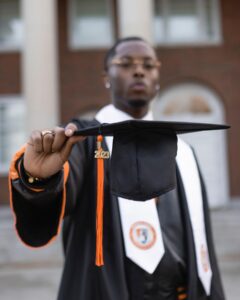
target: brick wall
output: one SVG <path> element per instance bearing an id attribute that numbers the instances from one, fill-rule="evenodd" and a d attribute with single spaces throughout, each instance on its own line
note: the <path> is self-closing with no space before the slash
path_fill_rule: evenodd
<path id="1" fill-rule="evenodd" d="M 20 54 L 18 53 L 1 53 L 0 51 L 0 96 L 4 95 L 5 94 L 19 94 L 21 93 L 21 89 L 20 68 Z"/>
<path id="2" fill-rule="evenodd" d="M 191 80 L 206 84 L 217 92 L 222 100 L 226 111 L 226 120 L 232 127 L 228 134 L 229 169 L 230 177 L 230 186 L 231 196 L 240 196 L 240 176 L 239 172 L 240 160 L 240 138 L 239 134 L 240 130 L 240 102 L 239 98 L 240 92 L 240 37 L 239 33 L 240 23 L 240 2 L 236 0 L 222 1 L 221 7 L 222 17 L 223 39 L 223 44 L 219 46 L 203 47 L 205 46 L 169 48 L 161 48 L 157 49 L 158 55 L 163 63 L 161 75 L 161 88 L 165 88 L 175 83 Z M 109 95 L 107 93 L 102 82 L 102 63 L 105 50 L 70 50 L 67 41 L 67 0 L 59 0 L 58 11 L 59 45 L 59 71 L 60 93 L 60 105 L 62 122 L 66 122 L 71 117 L 89 110 L 97 109 L 110 101 Z M 9 93 L 20 93 L 21 89 L 20 84 L 20 67 L 18 54 L 0 54 L 0 94 Z M 7 183 L 6 179 L 1 179 L 0 202 L 6 201 L 6 191 Z"/>
<path id="3" fill-rule="evenodd" d="M 16 94 L 18 95 L 21 94 L 21 89 L 20 66 L 20 54 L 18 53 L 0 53 L 0 96 Z M 0 203 L 7 203 L 8 199 L 8 186 L 7 177 L 5 176 L 1 176 L 0 174 Z"/>
<path id="4" fill-rule="evenodd" d="M 230 177 L 230 186 L 231 196 L 240 196 L 240 175 L 238 166 L 240 166 L 240 139 L 239 135 L 240 125 L 240 102 L 239 98 L 240 92 L 240 37 L 239 33 L 240 23 L 240 2 L 236 0 L 222 1 L 221 5 L 222 21 L 223 41 L 222 45 L 214 46 L 179 47 L 171 48 L 162 47 L 157 49 L 158 55 L 163 63 L 161 78 L 161 87 L 164 88 L 178 82 L 189 81 L 189 80 L 203 83 L 216 90 L 223 102 L 226 112 L 226 120 L 232 127 L 228 134 L 229 169 Z M 60 72 L 61 94 L 61 113 L 63 121 L 67 121 L 72 116 L 78 113 L 100 107 L 109 101 L 109 96 L 107 95 L 101 80 L 102 63 L 104 51 L 80 51 L 82 50 L 73 51 L 69 50 L 67 43 L 67 35 L 66 0 L 62 0 L 59 9 L 59 26 Z"/>
<path id="5" fill-rule="evenodd" d="M 62 121 L 65 122 L 74 116 L 89 110 L 96 109 L 110 101 L 110 100 L 105 90 L 102 79 L 102 64 L 104 55 L 107 50 L 70 50 L 68 43 L 68 24 L 67 13 L 68 9 L 66 0 L 59 0 L 59 11 L 58 15 L 59 25 L 59 58 L 60 78 L 61 112 Z"/>

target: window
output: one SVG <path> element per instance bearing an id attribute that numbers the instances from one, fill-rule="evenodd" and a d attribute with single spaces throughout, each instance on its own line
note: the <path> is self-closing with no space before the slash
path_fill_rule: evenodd
<path id="1" fill-rule="evenodd" d="M 155 0 L 154 32 L 156 43 L 161 45 L 182 44 L 216 44 L 221 42 L 219 5 L 218 0 Z"/>
<path id="2" fill-rule="evenodd" d="M 21 49 L 23 42 L 23 23 L 20 14 L 20 8 L 21 0 L 0 0 L 0 51 L 4 51 L 15 50 Z"/>
<path id="3" fill-rule="evenodd" d="M 207 122 L 211 119 L 212 123 L 218 123 L 218 121 L 222 119 L 222 115 L 223 107 L 220 105 L 222 104 L 215 91 L 202 84 L 193 82 L 181 82 L 163 90 L 159 95 L 158 99 L 153 103 L 153 110 L 155 118 L 160 119 L 176 121 L 203 122 Z"/>
<path id="4" fill-rule="evenodd" d="M 0 100 L 0 173 L 5 173 L 8 171 L 10 162 L 14 153 L 21 147 L 25 140 L 25 126 L 24 122 L 26 115 L 25 108 L 26 110 L 25 103 L 18 97 L 7 97 Z"/>
<path id="5" fill-rule="evenodd" d="M 74 49 L 81 48 L 86 48 L 107 47 L 111 45 L 113 41 L 113 30 L 112 21 L 110 15 L 111 15 L 109 1 L 105 0 L 70 0 L 70 47 Z"/>

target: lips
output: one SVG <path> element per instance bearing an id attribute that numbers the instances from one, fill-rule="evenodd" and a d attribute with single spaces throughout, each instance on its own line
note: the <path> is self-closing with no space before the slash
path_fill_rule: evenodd
<path id="1" fill-rule="evenodd" d="M 146 84 L 142 82 L 134 82 L 134 83 L 130 85 L 130 89 L 137 92 L 141 92 L 146 90 Z"/>

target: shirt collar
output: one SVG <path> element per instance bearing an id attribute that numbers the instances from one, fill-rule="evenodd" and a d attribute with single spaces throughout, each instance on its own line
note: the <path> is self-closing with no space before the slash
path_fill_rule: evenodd
<path id="1" fill-rule="evenodd" d="M 128 120 L 134 120 L 134 118 L 128 114 L 116 108 L 113 104 L 109 104 L 101 109 L 96 115 L 95 118 L 101 123 L 113 123 L 120 122 Z M 152 111 L 149 110 L 147 114 L 142 118 L 139 120 L 146 120 L 150 121 L 153 120 L 153 116 Z"/>

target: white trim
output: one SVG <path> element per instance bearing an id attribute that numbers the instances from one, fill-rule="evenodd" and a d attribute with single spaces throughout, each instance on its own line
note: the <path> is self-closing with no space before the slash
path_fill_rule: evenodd
<path id="1" fill-rule="evenodd" d="M 154 14 L 153 2 L 149 0 L 130 0 L 132 1 L 126 0 L 118 1 L 119 25 L 119 37 L 122 38 L 132 36 L 140 36 L 151 44 L 153 43 L 153 34 L 154 30 L 153 23 L 153 12 Z"/>
<path id="2" fill-rule="evenodd" d="M 42 1 L 24 0 L 22 9 L 25 25 L 26 34 L 25 45 L 22 55 L 22 69 L 21 67 L 22 87 L 23 92 L 27 105 L 26 128 L 29 133 L 33 130 L 40 128 L 50 128 L 59 123 L 59 81 L 58 62 L 57 23 L 57 1 L 41 0 Z"/>

